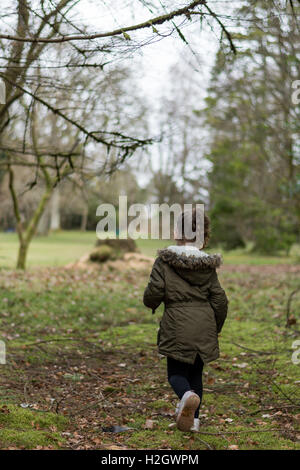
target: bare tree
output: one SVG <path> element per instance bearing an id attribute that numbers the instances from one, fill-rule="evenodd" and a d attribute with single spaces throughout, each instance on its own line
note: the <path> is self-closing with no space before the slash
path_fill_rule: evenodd
<path id="1" fill-rule="evenodd" d="M 2 24 L 0 38 L 0 48 L 2 55 L 0 59 L 0 77 L 6 85 L 6 103 L 0 106 L 0 148 L 5 156 L 0 161 L 1 168 L 7 170 L 9 177 L 9 188 L 13 204 L 20 245 L 17 265 L 19 269 L 25 267 L 28 248 L 55 187 L 64 179 L 80 175 L 88 177 L 105 173 L 111 174 L 135 152 L 153 142 L 137 124 L 131 135 L 120 108 L 119 118 L 114 122 L 109 114 L 109 109 L 96 110 L 97 93 L 91 89 L 98 85 L 95 75 L 103 74 L 102 87 L 107 78 L 113 79 L 111 63 L 134 52 L 145 44 L 174 33 L 186 42 L 181 29 L 187 24 L 201 21 L 206 15 L 217 23 L 226 35 L 232 49 L 234 49 L 230 34 L 216 13 L 210 8 L 205 0 L 187 2 L 175 9 L 165 7 L 161 8 L 157 15 L 153 14 L 148 20 L 109 31 L 91 33 L 86 25 L 74 22 L 72 15 L 79 0 L 14 0 L 4 5 L 0 17 Z M 40 184 L 43 189 L 41 197 L 28 220 L 24 220 L 21 209 L 22 197 L 16 190 L 15 179 L 17 168 L 30 168 L 31 179 L 27 182 L 26 191 Z M 81 88 L 81 94 L 87 86 L 86 98 L 83 105 L 78 106 L 74 87 Z M 139 35 L 140 31 L 148 31 L 148 37 L 141 39 Z M 167 24 L 167 30 L 159 30 Z M 41 119 L 45 124 L 43 130 Z M 104 75 L 106 67 L 109 71 Z M 96 153 L 100 156 L 95 160 Z"/>

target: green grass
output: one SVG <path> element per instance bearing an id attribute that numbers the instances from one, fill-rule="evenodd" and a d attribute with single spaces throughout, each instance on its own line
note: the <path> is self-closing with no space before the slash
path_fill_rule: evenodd
<path id="1" fill-rule="evenodd" d="M 236 445 L 241 449 L 299 449 L 299 390 L 299 366 L 291 362 L 293 340 L 300 338 L 294 330 L 285 328 L 285 307 L 289 293 L 299 285 L 299 273 L 277 268 L 267 272 L 263 267 L 258 266 L 253 270 L 220 271 L 220 278 L 230 299 L 230 313 L 220 338 L 221 358 L 205 367 L 204 376 L 204 396 L 201 412 L 201 434 L 181 433 L 170 426 L 174 420 L 172 414 L 177 400 L 166 379 L 166 362 L 156 354 L 156 335 L 162 307 L 154 315 L 142 306 L 141 298 L 149 273 L 132 271 L 120 272 L 116 270 L 90 272 L 66 270 L 62 268 L 45 268 L 22 273 L 3 269 L 0 273 L 0 331 L 7 348 L 7 364 L 1 366 L 0 387 L 0 448 L 109 448 L 114 445 L 121 448 L 204 449 L 209 448 L 226 449 Z M 129 426 L 134 429 L 126 433 L 112 434 L 103 432 L 102 427 L 116 424 Z M 296 317 L 300 307 L 300 297 L 296 296 L 292 304 L 292 312 Z M 35 410 L 23 410 L 19 405 L 25 402 L 34 406 Z M 9 405 L 10 414 L 1 411 L 3 404 Z M 146 419 L 153 422 L 151 429 L 145 429 Z"/>
<path id="2" fill-rule="evenodd" d="M 13 405 L 2 405 L 0 408 L 0 447 L 3 448 L 11 447 L 29 449 L 45 448 L 54 449 L 61 448 L 64 444 L 64 439 L 60 433 L 66 428 L 67 419 L 54 413 L 46 413 L 36 412 Z"/>
<path id="3" fill-rule="evenodd" d="M 27 265 L 28 267 L 47 266 L 62 266 L 75 261 L 85 254 L 91 251 L 96 241 L 96 234 L 92 231 L 88 232 L 70 231 L 62 231 L 48 235 L 35 237 L 30 246 Z M 261 256 L 251 253 L 250 250 L 237 250 L 222 253 L 224 258 L 224 262 L 228 264 L 238 264 L 259 265 L 270 264 L 274 265 L 281 264 L 294 264 L 299 258 L 299 247 L 296 246 L 293 250 L 291 256 Z M 17 235 L 13 233 L 0 233 L 0 267 L 10 268 L 15 267 L 18 248 L 18 242 Z M 168 246 L 172 242 L 165 240 L 140 240 L 137 240 L 138 247 L 143 254 L 154 257 L 158 249 Z M 215 251 L 222 252 L 222 250 L 216 249 L 211 249 L 207 251 L 213 252 Z"/>
<path id="4" fill-rule="evenodd" d="M 54 233 L 48 236 L 41 236 L 35 237 L 30 246 L 27 267 L 38 266 L 62 266 L 74 261 L 91 250 L 96 239 L 95 232 L 89 232 L 62 231 L 63 232 Z M 14 267 L 16 264 L 18 245 L 17 235 L 10 233 L 0 233 L 0 267 Z"/>

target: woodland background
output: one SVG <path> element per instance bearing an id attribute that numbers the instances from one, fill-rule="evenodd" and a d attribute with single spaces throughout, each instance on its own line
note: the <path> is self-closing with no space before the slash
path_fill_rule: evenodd
<path id="1" fill-rule="evenodd" d="M 0 364 L 0 449 L 299 449 L 299 363 L 297 359 L 300 272 L 300 118 L 300 0 L 201 0 L 197 1 L 143 0 L 2 0 L 0 16 L 0 84 L 7 94 L 0 106 L 0 338 L 6 348 L 6 364 Z M 156 333 L 162 309 L 154 316 L 142 306 L 142 296 L 157 248 L 167 245 L 169 241 L 137 240 L 138 252 L 112 254 L 111 248 L 97 248 L 99 264 L 89 262 L 89 253 L 95 250 L 96 207 L 103 202 L 118 205 L 119 195 L 128 195 L 128 203 L 204 203 L 212 222 L 212 237 L 207 251 L 221 251 L 225 263 L 218 274 L 230 300 L 229 316 L 220 339 L 221 359 L 205 368 L 201 428 L 198 434 L 182 433 L 172 427 L 176 398 L 166 381 L 165 361 L 156 354 Z M 117 433 L 115 426 L 128 427 Z"/>

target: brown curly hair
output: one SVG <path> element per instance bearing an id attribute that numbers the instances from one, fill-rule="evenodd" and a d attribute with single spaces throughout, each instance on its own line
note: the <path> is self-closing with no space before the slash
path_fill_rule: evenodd
<path id="1" fill-rule="evenodd" d="M 179 244 L 184 244 L 189 242 L 193 242 L 192 243 L 196 241 L 196 236 L 192 239 L 186 239 L 183 234 L 185 233 L 184 225 L 185 223 L 185 217 L 186 213 L 182 211 L 181 215 L 181 222 L 179 217 L 178 223 L 182 222 L 181 223 L 182 232 L 182 236 L 180 238 L 176 238 L 177 243 L 178 242 L 182 242 Z M 204 212 L 204 237 L 203 248 L 207 246 L 210 236 L 210 220 L 208 216 Z M 196 208 L 193 208 L 192 213 L 192 231 L 196 233 L 196 223 L 197 219 L 196 214 Z"/>

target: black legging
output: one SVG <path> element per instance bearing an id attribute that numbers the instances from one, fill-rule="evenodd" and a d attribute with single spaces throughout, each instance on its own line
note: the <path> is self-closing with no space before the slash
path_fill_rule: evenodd
<path id="1" fill-rule="evenodd" d="M 171 358 L 167 356 L 167 368 L 168 380 L 173 389 L 179 398 L 180 400 L 185 392 L 192 390 L 199 395 L 201 405 L 203 388 L 202 382 L 203 362 L 200 356 L 198 354 L 195 361 L 193 364 L 184 363 Z M 195 418 L 198 418 L 200 405 L 195 412 Z"/>

